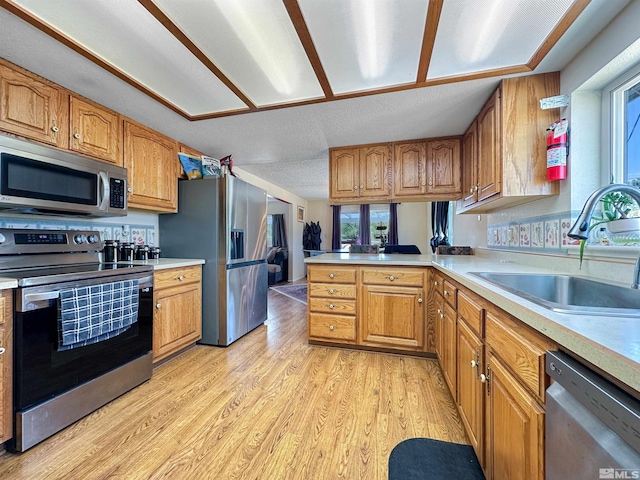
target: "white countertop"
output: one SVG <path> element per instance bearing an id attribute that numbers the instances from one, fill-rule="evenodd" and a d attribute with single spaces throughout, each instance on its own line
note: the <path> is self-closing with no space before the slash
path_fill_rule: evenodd
<path id="1" fill-rule="evenodd" d="M 0 290 L 17 288 L 17 280 L 12 278 L 8 278 L 0 277 Z"/>
<path id="2" fill-rule="evenodd" d="M 581 357 L 640 393 L 640 318 L 556 313 L 498 287 L 469 272 L 547 273 L 560 274 L 564 272 L 512 262 L 505 262 L 485 256 L 468 255 L 370 255 L 324 254 L 304 259 L 307 264 L 338 264 L 369 265 L 432 266 L 543 334 L 566 349 Z"/>
<path id="3" fill-rule="evenodd" d="M 137 265 L 146 265 L 153 266 L 154 270 L 159 270 L 164 269 L 184 267 L 196 265 L 200 265 L 205 263 L 205 259 L 195 259 L 173 258 L 158 258 L 160 259 L 144 260 L 136 260 L 132 261 L 132 264 Z"/>

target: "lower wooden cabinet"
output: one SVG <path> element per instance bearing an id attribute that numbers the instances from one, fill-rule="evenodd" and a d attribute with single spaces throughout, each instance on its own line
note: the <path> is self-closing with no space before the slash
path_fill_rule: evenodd
<path id="1" fill-rule="evenodd" d="M 13 296 L 12 290 L 5 290 L 0 292 L 0 443 L 7 441 L 12 437 L 13 428 L 12 415 L 13 411 L 12 397 L 13 391 L 12 387 L 13 383 L 13 312 L 12 308 Z"/>
<path id="2" fill-rule="evenodd" d="M 202 311 L 201 307 L 202 297 L 201 266 L 197 265 L 184 268 L 175 268 L 156 271 L 154 296 L 155 302 L 155 310 L 153 328 L 153 358 L 154 362 L 161 360 L 200 339 L 202 335 Z"/>
<path id="3" fill-rule="evenodd" d="M 457 389 L 456 368 L 457 368 L 456 347 L 456 331 L 457 317 L 455 309 L 445 300 L 444 304 L 442 320 L 442 335 L 443 339 L 442 343 L 441 364 L 444 377 L 454 397 Z"/>
<path id="4" fill-rule="evenodd" d="M 487 403 L 486 407 L 487 425 L 486 465 L 485 470 L 488 479 L 544 480 L 544 411 L 497 357 L 489 353 L 487 361 Z"/>
<path id="5" fill-rule="evenodd" d="M 318 265 L 310 264 L 307 273 L 309 295 L 308 318 L 308 337 L 311 342 L 325 342 L 397 351 L 416 352 L 426 352 L 427 308 L 425 289 L 426 268 L 420 267 L 385 267 L 334 265 Z"/>

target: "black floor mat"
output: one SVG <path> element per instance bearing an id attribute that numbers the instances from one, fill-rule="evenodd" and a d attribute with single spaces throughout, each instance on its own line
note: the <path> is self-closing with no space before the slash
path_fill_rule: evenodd
<path id="1" fill-rule="evenodd" d="M 484 480 L 485 478 L 472 447 L 468 445 L 464 445 L 424 438 L 412 438 L 404 441 L 395 446 L 389 457 L 389 480 Z"/>

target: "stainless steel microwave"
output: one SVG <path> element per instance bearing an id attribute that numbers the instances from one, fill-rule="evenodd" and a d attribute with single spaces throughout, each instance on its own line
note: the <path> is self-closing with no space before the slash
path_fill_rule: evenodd
<path id="1" fill-rule="evenodd" d="M 0 210 L 22 213 L 54 214 L 85 216 L 123 216 L 127 214 L 127 169 L 57 149 L 15 138 L 0 135 Z"/>

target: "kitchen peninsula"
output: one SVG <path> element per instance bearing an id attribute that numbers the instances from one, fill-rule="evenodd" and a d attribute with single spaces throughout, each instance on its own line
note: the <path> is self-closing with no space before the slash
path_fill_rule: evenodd
<path id="1" fill-rule="evenodd" d="M 504 272 L 524 274 L 557 274 L 561 272 L 503 260 L 488 252 L 471 256 L 375 255 L 326 254 L 304 259 L 308 267 L 308 343 L 425 356 L 436 356 L 472 446 L 488 478 L 506 478 L 500 472 L 511 472 L 511 478 L 544 479 L 546 394 L 551 381 L 545 371 L 546 351 L 564 350 L 597 370 L 636 398 L 640 398 L 640 379 L 637 374 L 640 363 L 640 334 L 635 326 L 637 318 L 556 313 L 485 281 L 470 272 Z"/>

